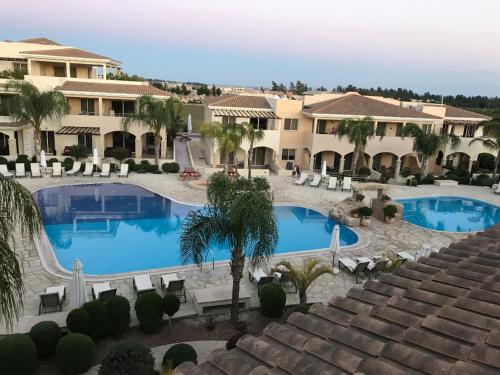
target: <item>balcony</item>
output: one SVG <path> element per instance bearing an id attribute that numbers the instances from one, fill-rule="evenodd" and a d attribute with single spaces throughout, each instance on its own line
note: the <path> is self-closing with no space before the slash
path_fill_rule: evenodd
<path id="1" fill-rule="evenodd" d="M 271 149 L 277 152 L 279 151 L 280 141 L 280 130 L 263 130 L 264 134 L 264 138 L 260 141 L 255 142 L 253 146 L 254 148 L 261 147 L 266 147 Z M 241 148 L 246 151 L 249 149 L 250 145 L 249 141 L 245 139 L 241 144 Z"/>

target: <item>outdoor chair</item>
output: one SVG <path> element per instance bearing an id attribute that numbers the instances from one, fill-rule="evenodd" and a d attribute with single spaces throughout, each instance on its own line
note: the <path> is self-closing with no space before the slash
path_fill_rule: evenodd
<path id="1" fill-rule="evenodd" d="M 396 254 L 398 259 L 401 260 L 402 263 L 404 263 L 408 261 L 414 262 L 415 261 L 415 257 L 410 254 L 409 253 L 405 251 L 401 251 Z"/>
<path id="2" fill-rule="evenodd" d="M 311 180 L 310 186 L 315 187 L 319 187 L 320 185 L 321 179 L 321 175 L 317 174 L 315 174 L 312 181 Z"/>
<path id="3" fill-rule="evenodd" d="M 102 165 L 101 174 L 100 172 L 100 177 L 110 177 L 110 164 L 108 163 L 103 163 Z"/>
<path id="4" fill-rule="evenodd" d="M 257 268 L 253 269 L 249 269 L 249 277 L 250 281 L 253 281 L 257 286 L 258 294 L 260 297 L 260 292 L 263 286 L 267 284 L 271 283 L 275 280 L 274 276 L 269 276 L 267 272 L 261 268 Z"/>
<path id="5" fill-rule="evenodd" d="M 187 299 L 186 298 L 186 292 L 184 286 L 184 279 L 179 279 L 176 273 L 171 273 L 173 274 L 168 274 L 162 275 L 160 279 L 161 281 L 161 285 L 162 289 L 165 289 L 167 293 L 174 294 L 178 296 L 181 302 L 185 303 Z"/>
<path id="6" fill-rule="evenodd" d="M 13 177 L 13 175 L 12 173 L 8 171 L 7 166 L 6 164 L 0 164 L 0 174 L 5 177 Z"/>
<path id="7" fill-rule="evenodd" d="M 140 275 L 134 276 L 133 281 L 133 286 L 138 296 L 142 294 L 147 292 L 151 292 L 155 291 L 155 289 L 152 283 L 151 278 L 149 274 L 144 274 L 146 275 Z"/>
<path id="8" fill-rule="evenodd" d="M 308 177 L 308 173 L 306 172 L 300 175 L 299 179 L 295 180 L 294 183 L 294 184 L 299 185 L 304 185 Z"/>
<path id="9" fill-rule="evenodd" d="M 60 162 L 54 162 L 52 165 L 52 177 L 62 177 L 62 167 Z"/>
<path id="10" fill-rule="evenodd" d="M 105 300 L 109 299 L 115 296 L 116 296 L 117 289 L 115 288 L 111 288 L 111 286 L 109 282 L 105 282 L 103 283 L 93 284 L 92 287 L 92 295 L 94 299 Z"/>
<path id="11" fill-rule="evenodd" d="M 343 180 L 342 186 L 342 190 L 351 190 L 352 178 L 350 177 L 344 177 Z"/>
<path id="12" fill-rule="evenodd" d="M 30 166 L 31 172 L 31 176 L 32 178 L 36 177 L 41 178 L 42 176 L 40 170 L 40 164 L 38 163 L 31 163 Z"/>
<path id="13" fill-rule="evenodd" d="M 73 164 L 73 165 L 72 169 L 66 172 L 66 175 L 71 176 L 73 176 L 79 173 L 80 171 L 81 166 L 81 162 L 79 161 L 75 161 Z"/>
<path id="14" fill-rule="evenodd" d="M 369 273 L 366 273 L 368 266 L 370 262 L 356 262 L 349 258 L 340 258 L 338 261 L 340 271 L 341 270 L 346 270 L 353 274 L 357 283 L 360 283 L 358 277 L 362 277 L 362 274 L 365 273 L 368 277 L 370 280 L 370 276 Z"/>
<path id="15" fill-rule="evenodd" d="M 120 170 L 118 174 L 118 177 L 128 177 L 129 169 L 129 164 L 126 163 L 122 163 L 120 167 Z"/>
<path id="16" fill-rule="evenodd" d="M 86 162 L 85 164 L 85 168 L 83 174 L 84 177 L 92 177 L 93 175 L 93 166 L 92 162 Z"/>
<path id="17" fill-rule="evenodd" d="M 22 177 L 26 177 L 25 164 L 23 163 L 16 163 L 15 168 L 15 177 L 18 178 Z"/>
<path id="18" fill-rule="evenodd" d="M 379 273 L 384 271 L 389 263 L 389 260 L 384 258 L 379 257 L 377 258 L 374 257 L 374 262 L 371 262 L 368 267 L 368 270 L 372 273 L 375 278 L 378 277 Z"/>
<path id="19" fill-rule="evenodd" d="M 49 312 L 62 311 L 62 304 L 65 299 L 66 295 L 66 290 L 65 286 L 58 286 L 54 287 L 50 287 L 46 288 L 45 293 L 40 295 L 39 311 L 39 315 Z"/>
<path id="20" fill-rule="evenodd" d="M 273 276 L 277 278 L 279 283 L 285 292 L 286 293 L 297 293 L 297 289 L 295 285 L 291 282 L 291 280 L 289 276 L 289 272 L 282 268 L 278 268 L 273 272 Z"/>
<path id="21" fill-rule="evenodd" d="M 335 176 L 330 176 L 329 179 L 327 189 L 330 190 L 336 190 L 337 184 L 337 180 L 339 179 Z"/>
<path id="22" fill-rule="evenodd" d="M 496 189 L 495 191 L 494 189 L 494 194 L 500 194 L 500 183 L 497 188 Z"/>

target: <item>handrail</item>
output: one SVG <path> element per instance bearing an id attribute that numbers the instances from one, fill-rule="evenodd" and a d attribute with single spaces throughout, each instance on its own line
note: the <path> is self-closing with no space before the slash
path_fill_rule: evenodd
<path id="1" fill-rule="evenodd" d="M 210 254 L 211 252 L 212 258 L 212 270 L 216 269 L 215 268 L 215 255 L 212 250 L 213 249 L 209 249 Z M 204 270 L 203 269 L 203 263 L 206 263 L 207 255 L 208 257 L 208 251 L 207 254 L 205 256 L 204 262 L 201 263 L 200 267 L 200 271 Z"/>

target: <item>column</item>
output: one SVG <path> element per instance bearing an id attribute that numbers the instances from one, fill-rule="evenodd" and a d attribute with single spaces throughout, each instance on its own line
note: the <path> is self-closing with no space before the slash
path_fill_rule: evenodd
<path id="1" fill-rule="evenodd" d="M 317 123 L 318 119 L 316 118 L 314 118 L 313 121 L 313 126 L 312 133 L 315 134 L 316 134 L 317 128 Z"/>
<path id="2" fill-rule="evenodd" d="M 401 166 L 401 159 L 399 156 L 396 160 L 395 169 L 395 176 L 396 178 L 399 174 L 399 173 Z"/>
<path id="3" fill-rule="evenodd" d="M 15 136 L 10 136 L 8 140 L 9 152 L 9 156 L 17 156 L 17 152 L 16 139 L 13 137 Z"/>
<path id="4" fill-rule="evenodd" d="M 339 166 L 339 173 L 343 173 L 344 171 L 344 163 L 345 159 L 344 156 L 341 156 Z"/>
<path id="5" fill-rule="evenodd" d="M 161 148 L 160 154 L 160 158 L 163 159 L 167 159 L 167 146 L 166 137 L 162 137 L 162 140 L 160 144 L 160 150 Z"/>
<path id="6" fill-rule="evenodd" d="M 315 155 L 311 155 L 309 165 L 309 171 L 311 171 L 311 173 L 314 169 L 314 167 Z"/>
<path id="7" fill-rule="evenodd" d="M 99 97 L 98 100 L 98 106 L 99 116 L 103 116 L 103 102 L 102 97 Z"/>
<path id="8" fill-rule="evenodd" d="M 373 165 L 374 157 L 372 156 L 370 156 L 368 162 L 368 168 L 373 169 Z"/>
<path id="9" fill-rule="evenodd" d="M 66 78 L 70 78 L 71 77 L 70 68 L 70 63 L 68 62 L 66 62 Z"/>
<path id="10" fill-rule="evenodd" d="M 135 158 L 142 158 L 142 137 L 140 136 L 136 136 L 135 143 Z"/>
<path id="11" fill-rule="evenodd" d="M 472 169 L 474 162 L 474 161 L 472 157 L 469 158 L 468 166 L 468 170 L 471 174 L 472 171 Z M 10 146 L 10 138 L 9 140 L 9 148 Z"/>
<path id="12" fill-rule="evenodd" d="M 104 63 L 102 67 L 103 69 L 103 79 L 105 80 L 107 79 L 106 74 L 107 76 L 107 65 L 105 64 Z"/>

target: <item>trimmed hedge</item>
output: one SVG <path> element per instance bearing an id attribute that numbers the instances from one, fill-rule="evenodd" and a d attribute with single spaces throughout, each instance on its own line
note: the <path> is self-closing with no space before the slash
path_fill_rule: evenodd
<path id="1" fill-rule="evenodd" d="M 177 313 L 180 307 L 180 300 L 178 296 L 172 293 L 168 293 L 163 297 L 162 301 L 163 311 L 170 317 L 171 317 Z"/>
<path id="2" fill-rule="evenodd" d="M 295 312 L 299 312 L 303 314 L 308 314 L 308 312 L 311 306 L 310 304 L 298 304 L 294 309 Z"/>
<path id="3" fill-rule="evenodd" d="M 47 160 L 47 165 L 48 167 L 52 167 L 52 166 L 54 162 L 58 162 L 60 161 L 56 158 L 51 158 Z"/>
<path id="4" fill-rule="evenodd" d="M 36 346 L 32 339 L 26 334 L 14 334 L 6 337 L 0 341 L 0 373 L 8 375 L 30 375 L 34 373 L 37 367 L 37 351 Z"/>
<path id="5" fill-rule="evenodd" d="M 486 186 L 491 187 L 493 184 L 493 180 L 489 175 L 485 174 L 481 174 L 472 179 L 471 183 L 472 185 L 481 186 Z"/>
<path id="6" fill-rule="evenodd" d="M 80 374 L 88 370 L 92 366 L 94 357 L 95 347 L 93 340 L 87 335 L 76 333 L 70 333 L 60 339 L 56 349 L 56 359 L 59 370 L 65 375 Z"/>
<path id="7" fill-rule="evenodd" d="M 168 162 L 163 164 L 162 165 L 161 169 L 162 167 L 163 172 L 168 173 L 178 173 L 180 169 L 180 168 L 179 164 L 175 162 L 169 163 Z"/>
<path id="8" fill-rule="evenodd" d="M 82 308 L 77 309 L 73 309 L 68 315 L 66 319 L 66 323 L 67 327 L 71 332 L 76 333 L 80 333 L 88 335 L 90 332 L 90 317 L 88 313 Z"/>
<path id="9" fill-rule="evenodd" d="M 147 334 L 152 334 L 157 332 L 161 329 L 163 321 L 162 322 L 163 310 L 162 298 L 157 292 L 147 292 L 138 297 L 135 303 L 135 309 L 140 325 L 141 331 Z"/>
<path id="10" fill-rule="evenodd" d="M 0 156 L 0 164 L 7 164 L 7 159 L 4 157 Z"/>
<path id="11" fill-rule="evenodd" d="M 154 369 L 154 358 L 151 352 L 151 350 L 142 344 L 134 342 L 125 342 L 117 345 L 111 349 L 102 362 L 98 372 L 99 375 L 120 375 L 124 374 L 129 375 L 152 375 L 156 373 Z"/>
<path id="12" fill-rule="evenodd" d="M 286 301 L 286 295 L 283 289 L 280 285 L 274 283 L 270 283 L 262 287 L 259 298 L 262 312 L 265 315 L 272 318 L 276 318 L 282 316 L 285 307 Z"/>
<path id="13" fill-rule="evenodd" d="M 90 319 L 90 336 L 94 339 L 98 339 L 103 337 L 107 334 L 109 321 L 108 314 L 105 302 L 100 300 L 96 300 L 89 302 L 85 303 L 82 307 L 87 313 Z"/>
<path id="14" fill-rule="evenodd" d="M 180 343 L 174 345 L 168 349 L 163 358 L 163 367 L 169 367 L 172 369 L 174 369 L 182 363 L 189 361 L 197 364 L 197 354 L 193 347 L 185 343 Z"/>
<path id="15" fill-rule="evenodd" d="M 426 184 L 434 184 L 435 178 L 435 177 L 430 174 L 428 174 L 428 175 L 420 179 L 419 183 L 423 185 Z"/>
<path id="16" fill-rule="evenodd" d="M 113 335 L 117 336 L 127 331 L 129 327 L 130 321 L 130 306 L 129 302 L 125 297 L 121 296 L 115 296 L 105 302 L 106 307 L 109 321 L 108 332 Z"/>
<path id="17" fill-rule="evenodd" d="M 59 340 L 60 334 L 60 328 L 58 324 L 53 321 L 43 321 L 34 325 L 30 330 L 29 335 L 35 344 L 37 349 L 37 353 L 39 358 L 44 358 L 49 357 L 55 354 L 57 344 Z"/>

